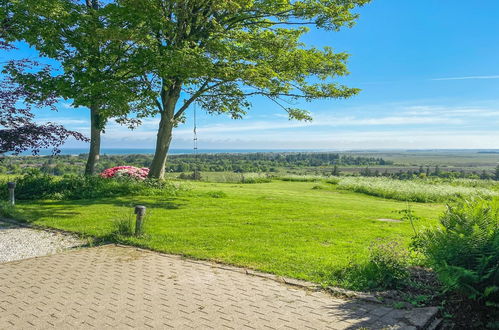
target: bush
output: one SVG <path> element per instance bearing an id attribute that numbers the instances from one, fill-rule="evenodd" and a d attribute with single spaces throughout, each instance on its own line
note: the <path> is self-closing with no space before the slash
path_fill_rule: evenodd
<path id="1" fill-rule="evenodd" d="M 141 181 L 131 178 L 124 177 L 120 178 L 108 179 L 97 176 L 67 176 L 60 178 L 37 172 L 32 172 L 23 176 L 17 181 L 16 194 L 16 198 L 22 200 L 51 199 L 83 199 L 124 196 L 137 195 L 166 195 L 171 196 L 176 194 L 178 187 L 168 182 L 148 179 Z M 0 193 L 0 198 L 7 198 L 7 193 L 6 189 L 2 189 Z M 7 183 L 1 183 L 4 187 Z"/>
<path id="2" fill-rule="evenodd" d="M 459 293 L 479 302 L 491 306 L 499 307 L 499 204 L 495 201 L 474 200 L 476 201 L 463 201 L 450 206 L 440 220 L 442 226 L 438 228 L 428 229 L 418 234 L 413 241 L 413 246 L 425 256 L 429 264 L 436 272 L 445 289 L 449 291 Z"/>
<path id="3" fill-rule="evenodd" d="M 410 275 L 409 269 L 410 263 L 410 256 L 409 251 L 398 243 L 393 241 L 389 241 L 377 240 L 370 245 L 368 259 L 366 262 L 353 264 L 335 275 L 344 281 L 343 285 L 357 290 L 376 289 L 374 290 L 395 289 L 399 288 L 407 283 Z"/>
<path id="4" fill-rule="evenodd" d="M 106 178 L 120 178 L 124 177 L 129 178 L 140 180 L 145 180 L 149 173 L 149 168 L 139 168 L 132 166 L 117 166 L 104 170 L 100 175 L 101 177 Z"/>
<path id="5" fill-rule="evenodd" d="M 389 288 L 396 288 L 406 281 L 409 277 L 409 273 L 408 269 L 409 265 L 409 254 L 406 248 L 402 247 L 399 243 L 392 241 L 385 242 L 383 241 L 377 241 L 371 245 L 369 251 L 369 261 L 366 268 L 368 276 L 371 282 L 371 286 L 388 289 Z"/>
<path id="6" fill-rule="evenodd" d="M 183 173 L 181 173 L 178 177 L 179 179 L 186 180 L 195 180 L 199 181 L 202 179 L 201 172 L 197 171 L 195 171 L 189 174 Z"/>

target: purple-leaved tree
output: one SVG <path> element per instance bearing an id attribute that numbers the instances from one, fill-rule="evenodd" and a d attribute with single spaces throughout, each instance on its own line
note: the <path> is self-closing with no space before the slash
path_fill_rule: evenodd
<path id="1" fill-rule="evenodd" d="M 0 82 L 0 155 L 9 152 L 16 154 L 26 151 L 30 151 L 35 155 L 42 149 L 52 148 L 54 153 L 59 152 L 59 148 L 68 138 L 72 137 L 78 140 L 87 140 L 82 134 L 74 131 L 67 130 L 62 126 L 54 123 L 36 124 L 32 110 L 35 108 L 42 108 L 46 107 L 52 110 L 56 110 L 57 99 L 55 95 L 45 95 L 41 98 L 37 90 L 31 90 L 17 84 L 6 75 Z M 9 62 L 8 66 L 15 66 L 24 68 L 28 68 L 38 63 L 31 61 L 23 60 Z M 6 50 L 13 48 L 8 42 L 0 42 L 0 50 Z M 46 66 L 44 70 L 50 70 Z"/>

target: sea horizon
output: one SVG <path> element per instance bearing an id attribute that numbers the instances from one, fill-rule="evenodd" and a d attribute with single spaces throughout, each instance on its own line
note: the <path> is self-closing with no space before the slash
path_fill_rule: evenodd
<path id="1" fill-rule="evenodd" d="M 188 154 L 193 154 L 196 152 L 200 154 L 233 153 L 281 153 L 290 152 L 327 152 L 350 153 L 373 153 L 396 152 L 466 152 L 489 153 L 499 153 L 499 149 L 440 149 L 436 148 L 432 149 L 428 148 L 424 149 L 345 149 L 198 149 L 197 151 L 187 148 L 173 148 L 169 150 L 169 154 L 173 155 Z M 101 155 L 119 155 L 142 154 L 151 155 L 149 154 L 154 154 L 155 149 L 151 148 L 101 148 Z M 75 155 L 88 154 L 88 148 L 61 148 L 59 155 Z M 38 155 L 43 156 L 49 156 L 53 154 L 51 149 L 44 149 L 39 152 Z M 29 152 L 22 152 L 20 156 L 28 156 L 33 155 Z"/>
<path id="2" fill-rule="evenodd" d="M 312 149 L 204 149 L 196 151 L 198 154 L 215 153 L 247 153 L 270 152 L 335 152 L 340 150 Z M 117 155 L 140 154 L 154 154 L 155 149 L 149 148 L 101 148 L 101 155 Z M 59 155 L 73 155 L 88 154 L 88 148 L 61 148 Z M 169 154 L 194 154 L 196 150 L 185 148 L 173 148 L 169 150 Z M 39 155 L 44 156 L 52 155 L 52 150 L 48 149 L 39 151 Z M 20 155 L 26 156 L 31 155 L 31 152 L 25 152 Z"/>

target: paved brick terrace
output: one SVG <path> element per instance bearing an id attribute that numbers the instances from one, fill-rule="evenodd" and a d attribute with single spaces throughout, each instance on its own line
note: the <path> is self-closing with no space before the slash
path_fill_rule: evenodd
<path id="1" fill-rule="evenodd" d="M 314 292 L 261 277 L 248 275 L 243 272 L 221 268 L 217 264 L 185 260 L 179 257 L 167 255 L 126 247 L 108 245 L 70 251 L 58 254 L 0 264 L 0 329 L 51 328 L 65 329 L 74 328 L 108 328 L 123 329 L 130 328 L 145 329 L 149 328 L 202 329 L 357 329 L 361 328 L 380 329 L 415 329 L 424 326 L 434 316 L 435 308 L 422 308 L 409 311 L 392 309 L 382 305 L 360 301 L 339 299 L 322 292 Z"/>

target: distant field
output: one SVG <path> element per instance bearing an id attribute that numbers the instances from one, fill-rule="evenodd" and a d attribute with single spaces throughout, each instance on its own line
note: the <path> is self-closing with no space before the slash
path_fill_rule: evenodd
<path id="1" fill-rule="evenodd" d="M 160 197 L 142 197 L 108 198 L 95 200 L 20 202 L 18 207 L 26 218 L 39 225 L 62 229 L 99 237 L 108 237 L 114 229 L 113 221 L 122 218 L 132 217 L 132 206 L 138 204 L 147 205 L 149 214 L 146 225 L 146 238 L 137 239 L 123 238 L 123 242 L 146 247 L 165 252 L 218 261 L 321 283 L 351 287 L 355 284 L 342 282 L 342 278 L 334 278 L 332 274 L 348 266 L 351 261 L 365 261 L 370 242 L 382 238 L 407 244 L 412 234 L 412 228 L 408 222 L 382 222 L 377 219 L 399 219 L 398 211 L 407 207 L 405 202 L 384 199 L 347 191 L 336 190 L 326 183 L 306 182 L 275 181 L 270 183 L 246 184 L 189 182 L 183 184 L 191 187 L 174 198 Z M 413 203 L 413 207 L 417 215 L 425 218 L 415 226 L 437 225 L 436 219 L 444 209 L 442 205 Z"/>
<path id="2" fill-rule="evenodd" d="M 361 151 L 353 153 L 352 152 L 348 153 L 364 157 L 380 157 L 393 162 L 397 165 L 414 166 L 440 166 L 472 168 L 493 168 L 499 164 L 499 153 L 486 153 L 476 150 L 432 150 L 428 151 L 393 151 L 365 152 Z"/>
<path id="3" fill-rule="evenodd" d="M 272 153 L 211 154 L 200 151 L 199 159 L 193 155 L 172 155 L 167 162 L 168 171 L 173 174 L 192 171 L 196 168 L 205 172 L 246 172 L 331 175 L 335 163 L 342 174 L 352 174 L 361 172 L 367 168 L 372 172 L 393 174 L 399 172 L 418 172 L 422 166 L 423 171 L 434 171 L 437 165 L 443 171 L 448 171 L 480 174 L 484 171 L 491 176 L 499 162 L 499 153 L 487 153 L 477 150 L 459 150 L 411 151 L 386 151 L 370 152 L 366 151 L 332 152 L 310 152 L 294 153 L 290 152 Z M 0 173 L 20 173 L 32 168 L 37 168 L 47 173 L 56 175 L 73 174 L 82 174 L 86 155 L 70 156 L 66 155 L 58 157 L 6 157 L 0 164 Z M 112 166 L 125 165 L 132 165 L 144 168 L 150 164 L 153 155 L 137 154 L 135 155 L 102 155 L 98 168 L 99 172 Z"/>

